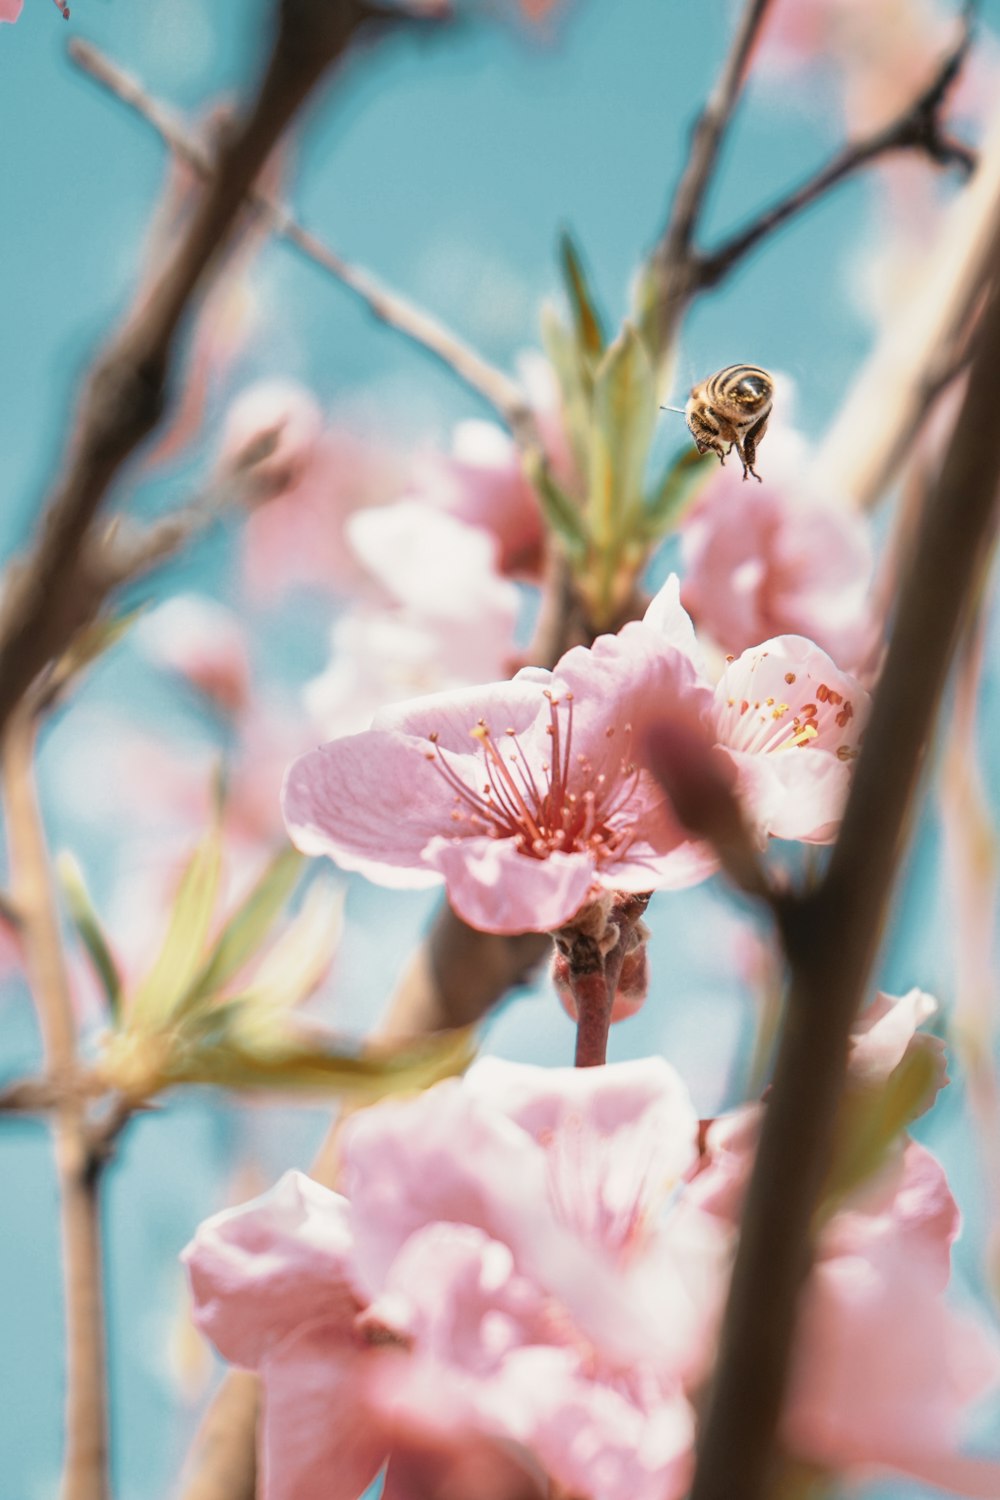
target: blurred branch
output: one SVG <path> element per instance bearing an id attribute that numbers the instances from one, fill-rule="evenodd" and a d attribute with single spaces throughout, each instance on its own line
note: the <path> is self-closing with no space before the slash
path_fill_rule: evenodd
<path id="1" fill-rule="evenodd" d="M 520 442 L 534 445 L 538 441 L 529 400 L 519 384 L 484 358 L 442 322 L 376 278 L 372 273 L 344 259 L 298 222 L 281 202 L 257 186 L 249 187 L 247 200 L 269 229 L 354 294 L 374 316 L 441 362 L 450 372 L 491 405 Z M 213 156 L 184 126 L 175 114 L 151 95 L 141 84 L 90 43 L 74 39 L 68 50 L 72 62 L 149 124 L 178 158 L 203 177 L 210 177 L 214 169 Z"/>
<path id="2" fill-rule="evenodd" d="M 685 308 L 695 288 L 694 275 L 696 260 L 693 247 L 705 201 L 713 180 L 722 146 L 744 83 L 749 60 L 766 15 L 769 0 L 746 0 L 740 21 L 718 79 L 693 130 L 689 156 L 673 198 L 666 226 L 650 258 L 649 271 L 654 290 L 654 301 L 648 329 L 651 347 L 659 352 L 668 349 Z"/>
<path id="3" fill-rule="evenodd" d="M 868 509 L 875 503 L 942 389 L 968 361 L 969 336 L 996 268 L 997 244 L 995 225 L 1000 209 L 1000 111 L 994 111 L 971 183 L 949 209 L 941 233 L 929 250 L 924 273 L 890 322 L 824 439 L 816 460 L 827 481 L 858 509 Z"/>
<path id="4" fill-rule="evenodd" d="M 110 487 L 135 449 L 155 429 L 168 404 L 169 386 L 175 375 L 177 343 L 187 316 L 236 225 L 247 194 L 281 134 L 360 27 L 373 20 L 384 21 L 384 11 L 361 0 L 280 0 L 273 43 L 259 88 L 242 122 L 230 131 L 219 152 L 217 167 L 177 244 L 144 294 L 95 362 L 85 380 L 77 418 L 62 471 L 46 503 L 36 540 L 26 560 L 9 571 L 0 616 L 0 730 L 38 672 L 59 654 L 93 608 L 91 591 L 80 583 L 80 561 L 86 554 L 91 525 Z"/>
<path id="5" fill-rule="evenodd" d="M 947 95 L 957 79 L 973 42 L 972 9 L 965 9 L 961 34 L 955 46 L 942 60 L 930 85 L 892 122 L 862 140 L 846 145 L 823 167 L 713 251 L 696 257 L 696 291 L 716 285 L 762 240 L 849 177 L 882 157 L 898 151 L 920 151 L 940 166 L 958 165 L 968 177 L 976 166 L 976 153 L 946 132 L 941 117 Z"/>
<path id="6" fill-rule="evenodd" d="M 995 372 L 1000 356 L 1000 283 L 995 282 L 976 342 L 966 393 L 940 474 L 930 491 L 917 548 L 901 589 L 888 651 L 841 830 L 825 875 L 813 893 L 783 908 L 783 937 L 790 973 L 790 986 L 771 1092 L 746 1205 L 716 1373 L 701 1434 L 700 1458 L 690 1500 L 759 1500 L 767 1493 L 794 1329 L 796 1299 L 810 1260 L 810 1223 L 831 1150 L 835 1115 L 844 1084 L 849 1030 L 865 994 L 913 814 L 916 791 L 951 660 L 993 540 L 1000 462 L 1000 426 L 995 419 Z M 1000 247 L 1000 212 L 990 223 L 994 257 Z"/>
<path id="7" fill-rule="evenodd" d="M 745 77 L 749 59 L 765 18 L 768 0 L 749 0 L 719 79 L 694 130 L 689 158 L 679 184 L 666 228 L 649 261 L 650 303 L 644 323 L 654 349 L 669 350 L 691 298 L 721 282 L 758 244 L 849 177 L 895 151 L 916 151 L 941 166 L 957 165 L 970 175 L 976 165 L 976 153 L 948 132 L 941 119 L 946 97 L 959 75 L 973 42 L 975 5 L 967 2 L 962 10 L 960 35 L 952 49 L 945 55 L 927 87 L 889 124 L 859 141 L 843 146 L 827 164 L 712 251 L 699 252 L 696 241 L 704 206 Z"/>
<path id="8" fill-rule="evenodd" d="M 66 1434 L 61 1500 L 105 1500 L 110 1491 L 107 1468 L 107 1400 L 100 1233 L 99 1179 L 103 1155 L 95 1150 L 85 1114 L 85 1100 L 70 1090 L 62 1090 L 53 1114 L 56 1160 L 59 1181 L 67 1337 Z M 42 1032 L 47 1072 L 55 1079 L 77 1073 L 77 1043 L 73 1005 L 62 947 L 56 899 L 34 783 L 35 720 L 21 708 L 9 717 L 2 748 L 2 776 L 9 850 L 27 970 Z"/>

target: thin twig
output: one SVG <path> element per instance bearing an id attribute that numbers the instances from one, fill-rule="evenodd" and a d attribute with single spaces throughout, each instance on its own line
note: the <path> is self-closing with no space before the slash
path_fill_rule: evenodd
<path id="1" fill-rule="evenodd" d="M 286 242 L 359 298 L 373 315 L 440 361 L 450 372 L 491 405 L 519 441 L 537 445 L 537 432 L 528 396 L 517 382 L 492 364 L 434 316 L 382 282 L 369 271 L 346 260 L 298 222 L 280 200 L 258 187 L 251 187 L 247 200 L 276 236 Z M 203 177 L 214 171 L 212 156 L 172 112 L 156 99 L 139 82 L 90 43 L 77 39 L 70 43 L 69 55 L 72 62 L 149 124 L 178 158 Z"/>
<path id="2" fill-rule="evenodd" d="M 692 275 L 694 266 L 693 247 L 705 201 L 715 174 L 718 160 L 744 81 L 749 60 L 766 15 L 769 0 L 746 0 L 740 22 L 718 79 L 693 130 L 690 153 L 673 198 L 667 224 L 649 260 L 649 273 L 653 291 L 652 302 L 643 324 L 652 348 L 662 352 L 669 348 L 681 316 L 694 289 Z"/>
<path id="3" fill-rule="evenodd" d="M 940 117 L 946 98 L 967 57 L 973 40 L 972 15 L 966 10 L 960 39 L 942 60 L 929 86 L 893 121 L 862 140 L 847 144 L 832 156 L 828 163 L 714 250 L 696 256 L 695 291 L 713 287 L 761 241 L 849 177 L 886 155 L 900 151 L 920 151 L 941 166 L 958 165 L 969 176 L 976 166 L 976 155 L 969 147 L 946 133 Z"/>
<path id="4" fill-rule="evenodd" d="M 916 790 L 953 652 L 992 538 L 1000 473 L 1000 426 L 995 419 L 994 373 L 1000 360 L 1000 284 L 994 284 L 976 345 L 966 393 L 939 477 L 931 490 L 916 554 L 902 587 L 888 651 L 840 834 L 826 874 L 814 894 L 786 907 L 782 926 L 791 980 L 773 1084 L 747 1200 L 715 1380 L 703 1426 L 692 1500 L 759 1500 L 767 1493 L 795 1323 L 796 1300 L 810 1261 L 809 1227 L 831 1151 L 836 1112 L 844 1086 L 848 1035 L 868 984 L 913 813 Z M 992 223 L 992 255 L 1000 249 L 1000 214 Z"/>
<path id="5" fill-rule="evenodd" d="M 53 1114 L 60 1201 L 67 1337 L 66 1438 L 61 1500 L 105 1500 L 108 1495 L 106 1382 L 100 1234 L 99 1169 L 91 1148 L 84 1100 L 65 1090 Z M 47 1072 L 54 1077 L 73 1075 L 77 1066 L 77 1042 L 69 982 L 63 955 L 56 900 L 33 779 L 34 719 L 22 710 L 10 716 L 2 749 L 3 784 L 11 862 L 28 974 L 42 1030 Z"/>
<path id="6" fill-rule="evenodd" d="M 280 0 L 274 41 L 259 88 L 243 121 L 220 148 L 216 169 L 184 232 L 157 277 L 94 364 L 85 381 L 77 418 L 61 475 L 45 505 L 41 527 L 28 559 L 9 573 L 0 620 L 0 730 L 37 673 L 60 652 L 94 607 L 91 590 L 79 585 L 79 560 L 86 555 L 90 527 L 109 489 L 134 450 L 156 426 L 166 408 L 181 327 L 234 228 L 249 191 L 282 133 L 359 27 L 371 21 L 377 10 L 363 0 Z"/>

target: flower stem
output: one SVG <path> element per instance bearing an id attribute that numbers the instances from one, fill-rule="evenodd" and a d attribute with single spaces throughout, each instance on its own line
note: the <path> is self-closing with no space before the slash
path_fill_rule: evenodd
<path id="1" fill-rule="evenodd" d="M 570 971 L 570 985 L 578 1014 L 575 1062 L 576 1067 L 598 1066 L 605 1064 L 613 994 L 606 971 L 604 957 L 597 952 L 598 967 L 582 970 L 571 964 Z"/>

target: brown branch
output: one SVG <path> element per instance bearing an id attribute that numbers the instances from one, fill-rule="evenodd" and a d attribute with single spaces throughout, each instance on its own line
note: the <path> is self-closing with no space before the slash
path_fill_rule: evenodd
<path id="1" fill-rule="evenodd" d="M 773 1084 L 749 1191 L 722 1338 L 720 1359 L 703 1426 L 692 1500 L 760 1500 L 768 1491 L 800 1287 L 808 1268 L 810 1223 L 831 1151 L 836 1112 L 844 1083 L 849 1030 L 866 991 L 914 808 L 915 794 L 949 666 L 993 534 L 1000 467 L 1000 426 L 995 419 L 995 372 L 1000 355 L 1000 285 L 994 284 L 976 345 L 967 390 L 939 477 L 930 492 L 918 546 L 900 594 L 887 656 L 841 830 L 826 874 L 814 894 L 786 907 L 782 926 L 791 980 Z M 992 222 L 993 256 L 1000 250 L 1000 214 Z"/>
<path id="2" fill-rule="evenodd" d="M 252 207 L 272 232 L 354 294 L 378 320 L 388 325 L 438 360 L 458 379 L 489 404 L 523 444 L 537 445 L 537 432 L 528 397 L 517 382 L 489 362 L 438 319 L 386 285 L 367 270 L 343 258 L 295 219 L 286 206 L 259 187 L 251 187 L 246 197 Z M 213 171 L 212 156 L 171 111 L 153 97 L 140 83 L 89 43 L 77 39 L 69 45 L 70 60 L 149 124 L 173 153 L 194 171 L 207 178 Z"/>
<path id="3" fill-rule="evenodd" d="M 950 52 L 943 58 L 930 84 L 894 121 L 860 141 L 843 146 L 826 165 L 710 253 L 695 256 L 695 291 L 716 285 L 765 238 L 822 197 L 841 182 L 881 158 L 897 151 L 920 151 L 941 166 L 958 165 L 969 176 L 977 163 L 974 151 L 945 132 L 941 117 L 944 103 L 963 66 L 973 41 L 972 13 L 968 8 L 964 14 L 961 36 Z"/>
<path id="4" fill-rule="evenodd" d="M 746 0 L 741 19 L 718 79 L 693 130 L 689 156 L 673 198 L 667 224 L 649 260 L 648 272 L 652 289 L 652 301 L 642 321 L 652 349 L 662 352 L 669 348 L 686 305 L 694 291 L 695 260 L 693 247 L 705 201 L 713 180 L 723 143 L 742 89 L 751 54 L 765 18 L 769 0 Z"/>
<path id="5" fill-rule="evenodd" d="M 105 1500 L 108 1495 L 106 1383 L 100 1236 L 99 1167 L 92 1149 L 83 1099 L 64 1089 L 53 1116 L 60 1203 L 67 1336 L 66 1437 L 61 1500 Z M 77 1042 L 72 1002 L 62 949 L 57 906 L 33 779 L 34 720 L 22 710 L 10 716 L 2 748 L 2 773 L 10 855 L 28 974 L 42 1031 L 47 1070 L 53 1078 L 75 1074 L 77 1066 Z"/>
<path id="6" fill-rule="evenodd" d="M 969 328 L 973 324 L 997 264 L 994 225 L 1000 209 L 1000 111 L 994 111 L 970 185 L 951 206 L 934 244 L 929 248 L 925 270 L 905 304 L 897 310 L 825 436 L 816 459 L 828 482 L 858 509 L 870 509 L 910 447 L 945 380 L 965 356 Z"/>
<path id="7" fill-rule="evenodd" d="M 248 192 L 281 134 L 359 27 L 376 13 L 364 0 L 280 0 L 274 41 L 259 89 L 242 123 L 234 128 L 221 147 L 213 175 L 180 240 L 149 289 L 98 358 L 85 381 L 77 419 L 60 478 L 46 503 L 41 528 L 28 558 L 9 577 L 0 620 L 0 730 L 37 673 L 61 651 L 93 607 L 89 589 L 76 587 L 80 559 L 85 554 L 90 528 L 110 486 L 139 444 L 156 426 L 166 407 L 176 362 L 176 345 L 185 318 L 232 232 Z"/>

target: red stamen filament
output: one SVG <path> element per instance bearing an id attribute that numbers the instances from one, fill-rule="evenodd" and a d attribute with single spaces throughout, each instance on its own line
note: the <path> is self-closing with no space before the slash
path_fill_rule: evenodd
<path id="1" fill-rule="evenodd" d="M 429 736 L 435 749 L 427 754 L 455 793 L 454 822 L 470 824 L 473 831 L 497 838 L 514 838 L 521 853 L 540 859 L 553 852 L 588 851 L 597 859 L 621 858 L 635 835 L 629 826 L 610 827 L 610 821 L 623 815 L 637 787 L 639 770 L 627 759 L 632 726 L 625 725 L 624 754 L 618 764 L 618 775 L 595 771 L 586 755 L 573 756 L 573 699 L 568 693 L 562 701 L 546 691 L 550 706 L 550 721 L 546 729 L 552 745 L 551 762 L 542 762 L 537 779 L 514 729 L 505 731 L 514 748 L 506 757 L 483 719 L 471 732 L 482 750 L 487 777 L 479 792 L 469 786 L 438 744 L 437 734 Z M 567 711 L 565 727 L 560 724 L 559 709 Z"/>

